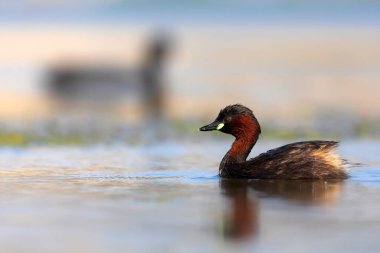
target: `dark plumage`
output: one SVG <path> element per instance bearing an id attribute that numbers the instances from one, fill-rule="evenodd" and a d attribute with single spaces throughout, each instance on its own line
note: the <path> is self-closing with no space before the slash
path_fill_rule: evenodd
<path id="1" fill-rule="evenodd" d="M 228 106 L 221 111 L 215 121 L 199 129 L 203 131 L 219 130 L 222 132 L 233 135 L 236 138 L 233 144 L 222 160 L 219 169 L 219 173 L 221 177 L 236 178 L 277 179 L 343 179 L 349 177 L 345 168 L 346 162 L 336 154 L 336 150 L 338 143 L 334 141 L 309 141 L 292 143 L 278 148 L 267 151 L 252 159 L 246 160 L 252 148 L 255 144 L 261 131 L 260 126 L 256 118 L 250 109 L 238 104 Z"/>

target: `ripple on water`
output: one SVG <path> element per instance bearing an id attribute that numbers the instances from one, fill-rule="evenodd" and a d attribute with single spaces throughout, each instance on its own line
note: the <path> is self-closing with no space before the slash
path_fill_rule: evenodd
<path id="1" fill-rule="evenodd" d="M 209 142 L 209 150 L 204 149 L 204 144 L 178 144 L 150 147 L 51 147 L 12 149 L 0 149 L 0 198 L 2 223 L 0 229 L 0 247 L 8 252 L 56 252 L 60 251 L 73 252 L 110 252 L 151 252 L 158 249 L 178 251 L 200 252 L 205 249 L 219 253 L 226 245 L 222 233 L 227 232 L 236 235 L 242 234 L 250 236 L 249 252 L 354 252 L 358 244 L 363 252 L 375 252 L 380 246 L 377 239 L 379 232 L 380 189 L 379 144 L 370 144 L 370 151 L 366 152 L 367 143 L 342 143 L 341 153 L 346 159 L 365 163 L 370 165 L 349 170 L 352 177 L 343 183 L 281 182 L 252 181 L 245 185 L 229 181 L 222 182 L 218 176 L 218 163 L 231 143 Z M 278 145 L 260 143 L 257 152 L 264 151 Z M 233 243 L 232 252 L 238 251 Z"/>

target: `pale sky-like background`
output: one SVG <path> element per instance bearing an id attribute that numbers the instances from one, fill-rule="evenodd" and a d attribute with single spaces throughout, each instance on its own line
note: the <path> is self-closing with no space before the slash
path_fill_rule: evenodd
<path id="1" fill-rule="evenodd" d="M 162 31 L 170 33 L 173 38 L 173 51 L 166 70 L 166 94 L 165 111 L 170 118 L 205 118 L 227 104 L 239 102 L 254 108 L 263 120 L 286 122 L 290 120 L 310 122 L 336 114 L 359 120 L 363 118 L 376 119 L 380 108 L 378 101 L 380 77 L 380 1 L 175 1 L 31 1 L 0 2 L 2 14 L 0 18 L 0 81 L 2 91 L 0 95 L 0 118 L 42 118 L 53 112 L 44 92 L 44 77 L 49 67 L 62 62 L 78 62 L 85 64 L 96 62 L 106 62 L 120 67 L 135 68 L 143 59 L 144 47 L 152 34 Z"/>

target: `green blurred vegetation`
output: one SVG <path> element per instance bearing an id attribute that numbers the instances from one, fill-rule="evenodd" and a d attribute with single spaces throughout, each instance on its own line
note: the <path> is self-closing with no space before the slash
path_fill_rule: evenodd
<path id="1" fill-rule="evenodd" d="M 50 134 L 43 136 L 34 135 L 29 133 L 13 132 L 0 132 L 0 145 L 24 146 L 31 144 L 40 144 L 63 145 L 78 145 L 88 143 L 90 143 L 89 138 L 77 135 L 63 136 L 56 135 Z"/>
<path id="2" fill-rule="evenodd" d="M 146 137 L 155 138 L 160 141 L 163 140 L 191 138 L 198 135 L 198 130 L 200 126 L 204 125 L 206 121 L 193 120 L 189 121 L 177 121 L 167 122 L 160 127 L 153 127 L 153 128 L 117 126 L 95 131 L 91 131 L 85 128 L 75 128 L 63 131 L 58 127 L 52 128 L 50 126 L 43 130 L 36 131 L 28 129 L 15 131 L 8 128 L 0 128 L 0 145 L 5 146 L 24 146 L 36 144 L 47 145 L 78 145 L 105 144 L 118 142 L 133 145 L 144 145 Z M 307 140 L 316 139 L 332 139 L 337 140 L 357 138 L 380 138 L 380 126 L 379 122 L 372 120 L 363 120 L 351 127 L 352 131 L 348 132 L 344 132 L 340 129 L 331 128 L 322 130 L 312 128 L 292 127 L 286 127 L 265 123 L 261 124 L 262 130 L 261 139 L 266 140 L 284 140 L 303 139 Z M 213 137 L 220 138 L 228 138 L 228 136 L 221 133 L 216 133 Z M 151 130 L 150 134 L 146 130 Z"/>

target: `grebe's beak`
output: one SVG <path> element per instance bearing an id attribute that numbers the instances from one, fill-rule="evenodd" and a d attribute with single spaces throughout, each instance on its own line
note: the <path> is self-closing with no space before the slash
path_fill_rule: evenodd
<path id="1" fill-rule="evenodd" d="M 204 126 L 199 129 L 201 131 L 208 131 L 219 130 L 223 128 L 224 124 L 220 122 L 216 121 L 212 122 L 211 124 Z"/>

